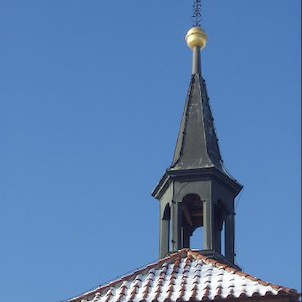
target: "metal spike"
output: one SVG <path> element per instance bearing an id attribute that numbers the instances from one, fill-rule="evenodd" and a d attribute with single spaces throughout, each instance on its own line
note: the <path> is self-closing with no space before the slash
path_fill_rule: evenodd
<path id="1" fill-rule="evenodd" d="M 201 19 L 202 21 L 201 8 L 201 0 L 194 0 L 193 6 L 193 10 L 192 21 L 194 27 L 200 27 Z"/>

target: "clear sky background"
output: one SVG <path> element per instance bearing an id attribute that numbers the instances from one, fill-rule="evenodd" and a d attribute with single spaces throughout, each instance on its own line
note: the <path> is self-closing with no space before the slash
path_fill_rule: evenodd
<path id="1" fill-rule="evenodd" d="M 191 73 L 191 52 L 184 42 L 184 37 L 191 24 L 192 1 L 134 0 L 123 1 L 101 0 L 0 0 L 0 216 L 0 288 L 2 301 L 51 302 L 66 299 L 158 259 L 159 218 L 158 202 L 149 195 L 171 162 Z M 202 54 L 203 75 L 206 79 L 222 155 L 228 171 L 245 186 L 236 206 L 236 262 L 248 273 L 269 282 L 301 290 L 300 175 L 300 0 L 208 0 L 203 2 L 203 26 L 209 37 L 208 45 Z"/>

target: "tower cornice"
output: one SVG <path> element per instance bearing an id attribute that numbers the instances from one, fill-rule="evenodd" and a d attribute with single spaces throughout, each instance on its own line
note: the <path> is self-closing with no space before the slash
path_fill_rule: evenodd
<path id="1" fill-rule="evenodd" d="M 167 188 L 171 183 L 171 182 L 176 180 L 181 181 L 195 181 L 209 179 L 214 177 L 218 182 L 224 184 L 228 189 L 232 191 L 235 197 L 239 194 L 243 187 L 238 181 L 234 179 L 229 177 L 223 173 L 215 167 L 211 167 L 207 168 L 200 168 L 194 169 L 178 170 L 168 169 L 162 177 L 152 193 L 152 196 L 157 199 L 160 199 Z"/>

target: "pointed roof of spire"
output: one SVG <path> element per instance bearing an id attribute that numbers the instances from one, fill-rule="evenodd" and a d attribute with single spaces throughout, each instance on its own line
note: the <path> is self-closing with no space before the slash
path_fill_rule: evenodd
<path id="1" fill-rule="evenodd" d="M 224 167 L 219 147 L 216 133 L 205 82 L 201 75 L 201 67 L 200 52 L 206 45 L 208 39 L 206 33 L 199 27 L 193 27 L 188 32 L 185 38 L 188 47 L 193 50 L 192 77 L 190 83 L 177 141 L 172 163 L 168 171 L 187 170 L 205 168 L 215 168 L 223 174 L 227 176 L 232 182 L 235 182 L 238 187 L 239 192 L 242 187 L 228 173 Z"/>
<path id="2" fill-rule="evenodd" d="M 202 78 L 201 75 L 196 73 L 192 75 L 182 119 L 172 164 L 169 170 L 182 170 L 215 167 L 222 172 L 226 174 L 226 172 L 223 166 L 217 138 L 215 131 L 214 122 L 209 104 L 209 100 L 206 89 L 205 82 Z"/>
<path id="3" fill-rule="evenodd" d="M 224 166 L 219 147 L 216 133 L 205 82 L 201 74 L 201 67 L 200 52 L 206 45 L 208 39 L 206 33 L 199 27 L 193 27 L 188 32 L 185 38 L 188 47 L 192 49 L 193 53 L 192 70 L 192 74 L 178 136 L 175 150 L 171 166 L 167 170 L 152 193 L 154 197 L 158 198 L 162 188 L 164 188 L 171 175 L 187 173 L 196 175 L 202 173 L 202 174 L 213 173 L 231 186 L 234 191 L 237 195 L 241 191 L 242 187 L 227 171 Z"/>

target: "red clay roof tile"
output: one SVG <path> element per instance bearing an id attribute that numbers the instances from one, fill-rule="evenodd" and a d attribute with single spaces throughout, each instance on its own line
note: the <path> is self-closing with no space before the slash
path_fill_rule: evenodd
<path id="1" fill-rule="evenodd" d="M 215 300 L 230 298 L 263 297 L 272 295 L 277 296 L 286 295 L 291 297 L 293 301 L 298 301 L 298 296 L 296 292 L 290 289 L 268 283 L 251 276 L 203 255 L 198 252 L 185 249 L 183 249 L 165 258 L 110 283 L 99 287 L 92 291 L 86 293 L 70 300 L 70 302 L 79 302 L 83 301 L 94 302 L 187 302 L 192 301 Z"/>

